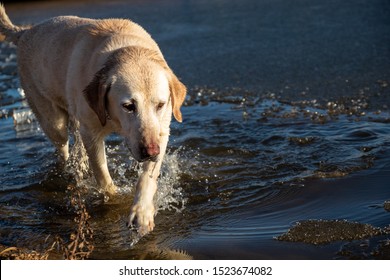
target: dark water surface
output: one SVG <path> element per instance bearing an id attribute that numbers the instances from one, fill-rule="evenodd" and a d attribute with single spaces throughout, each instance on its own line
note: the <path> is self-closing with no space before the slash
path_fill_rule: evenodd
<path id="1" fill-rule="evenodd" d="M 197 76 L 198 69 L 186 72 L 191 67 L 181 64 L 185 52 L 182 48 L 178 58 L 173 58 L 174 69 L 187 78 L 190 91 L 183 112 L 184 124 L 173 123 L 169 151 L 164 164 L 156 200 L 158 207 L 155 231 L 141 239 L 125 226 L 137 176 L 137 163 L 131 160 L 119 137 L 113 135 L 107 139 L 107 151 L 110 170 L 117 185 L 122 187 L 118 197 L 102 204 L 90 178 L 78 183 L 89 188 L 86 198 L 91 226 L 94 230 L 94 250 L 91 257 L 99 259 L 158 258 L 177 258 L 190 256 L 201 259 L 299 259 L 371 258 L 370 252 L 389 236 L 383 236 L 362 240 L 333 242 L 322 246 L 279 241 L 274 238 L 284 233 L 298 221 L 312 219 L 344 219 L 383 228 L 389 225 L 390 213 L 384 209 L 384 202 L 390 199 L 390 123 L 388 87 L 390 77 L 388 68 L 376 68 L 354 69 L 341 75 L 327 68 L 319 75 L 308 72 L 304 79 L 298 75 L 294 82 L 286 78 L 283 83 L 277 83 L 273 77 L 264 86 L 257 86 L 263 78 L 248 70 L 246 81 L 240 65 L 233 69 L 242 76 L 239 82 L 230 79 L 230 69 L 221 70 L 228 76 L 221 80 L 212 68 L 203 68 L 205 72 Z M 69 166 L 65 173 L 55 169 L 54 149 L 31 117 L 20 93 L 15 65 L 15 49 L 3 42 L 1 46 L 0 106 L 0 244 L 38 250 L 44 246 L 46 239 L 58 235 L 66 239 L 75 228 L 74 211 L 69 204 L 68 184 L 74 181 L 74 165 Z M 162 25 L 161 30 L 155 27 L 156 36 L 167 50 L 172 47 L 164 27 L 172 29 L 171 36 L 183 36 L 189 32 L 206 35 L 214 26 L 206 19 L 204 25 L 188 25 L 185 31 L 175 21 L 190 22 L 176 15 L 172 24 Z M 135 4 L 135 16 L 144 19 L 143 4 Z M 380 47 L 374 64 L 386 63 L 378 58 L 390 51 Z M 218 17 L 234 9 L 230 0 L 229 5 L 221 7 Z M 275 7 L 265 1 L 260 1 L 270 13 L 275 12 Z M 372 43 L 382 46 L 383 34 Z M 167 4 L 166 13 L 171 13 L 175 6 Z M 362 64 L 360 58 L 356 56 L 351 63 Z M 254 5 L 255 1 L 246 1 L 247 9 Z M 327 15 L 329 7 L 317 7 Z M 315 59 L 305 63 L 302 67 L 317 63 Z M 93 15 L 104 16 L 97 7 Z M 342 254 L 346 248 L 350 248 L 351 255 Z M 192 6 L 198 10 L 206 7 L 199 4 Z M 13 12 L 21 19 L 25 12 Z M 46 13 L 62 11 L 47 8 Z M 369 35 L 358 41 L 365 44 Z M 110 16 L 119 10 L 113 6 Z M 197 51 L 207 54 L 201 45 Z M 168 51 L 168 60 L 176 55 Z M 225 46 L 233 53 L 235 46 Z M 356 78 L 360 72 L 363 85 Z M 311 74 L 317 78 L 310 84 Z M 352 81 L 352 85 L 345 81 L 348 76 Z M 244 8 L 237 9 L 234 14 L 239 14 Z M 250 12 L 247 21 L 254 20 Z M 207 77 L 200 82 L 196 77 Z M 329 87 L 320 87 L 321 83 Z"/>
<path id="2" fill-rule="evenodd" d="M 388 114 L 368 114 L 362 117 L 340 115 L 320 123 L 306 115 L 308 111 L 320 113 L 321 109 L 308 107 L 300 108 L 279 103 L 275 100 L 259 100 L 250 105 L 214 102 L 205 105 L 195 104 L 184 108 L 185 124 L 173 124 L 171 148 L 164 165 L 157 201 L 160 210 L 156 218 L 156 230 L 133 246 L 139 239 L 130 233 L 125 223 L 136 178 L 135 163 L 129 160 L 127 151 L 114 136 L 108 140 L 108 156 L 111 170 L 118 185 L 122 186 L 122 195 L 104 205 L 90 206 L 91 222 L 95 232 L 95 258 L 139 258 L 148 252 L 151 256 L 159 250 L 170 249 L 184 250 L 196 258 L 334 258 L 340 244 L 317 247 L 313 245 L 291 244 L 272 239 L 286 231 L 296 221 L 308 219 L 344 219 L 366 223 L 381 227 L 388 225 L 390 213 L 383 208 L 384 201 L 390 197 L 389 180 L 390 131 Z M 14 126 L 12 118 L 1 119 L 2 128 L 1 165 L 1 243 L 36 249 L 48 235 L 67 235 L 74 229 L 74 214 L 68 202 L 69 198 L 65 190 L 72 177 L 68 174 L 56 174 L 52 147 L 36 125 L 24 125 L 22 130 Z"/>

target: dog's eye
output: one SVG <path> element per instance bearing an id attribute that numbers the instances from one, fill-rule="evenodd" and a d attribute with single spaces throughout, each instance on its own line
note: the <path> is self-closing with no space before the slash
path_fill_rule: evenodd
<path id="1" fill-rule="evenodd" d="M 136 105 L 133 103 L 123 103 L 122 106 L 125 111 L 129 113 L 132 113 L 136 111 Z"/>
<path id="2" fill-rule="evenodd" d="M 158 104 L 157 107 L 157 111 L 158 111 L 162 109 L 164 107 L 165 103 L 162 102 Z"/>

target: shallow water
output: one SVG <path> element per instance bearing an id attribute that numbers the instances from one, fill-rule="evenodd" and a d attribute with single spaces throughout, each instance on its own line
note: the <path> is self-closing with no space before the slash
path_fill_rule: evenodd
<path id="1" fill-rule="evenodd" d="M 389 181 L 390 129 L 388 112 L 333 110 L 343 105 L 336 103 L 321 105 L 314 101 L 303 101 L 295 104 L 284 102 L 271 95 L 259 98 L 254 94 L 203 89 L 193 89 L 183 109 L 184 124 L 173 123 L 169 151 L 163 167 L 156 202 L 158 209 L 155 231 L 141 239 L 126 227 L 126 221 L 137 176 L 137 163 L 131 160 L 119 136 L 112 136 L 107 139 L 109 165 L 115 181 L 122 188 L 119 196 L 104 203 L 90 178 L 75 182 L 75 166 L 69 166 L 65 172 L 56 170 L 54 149 L 34 121 L 21 119 L 28 109 L 18 90 L 2 94 L 2 100 L 7 100 L 13 92 L 13 101 L 2 104 L 0 160 L 0 211 L 1 215 L 0 244 L 39 250 L 48 238 L 58 235 L 66 240 L 75 227 L 74 219 L 75 213 L 69 203 L 69 193 L 66 189 L 70 182 L 88 187 L 86 202 L 94 231 L 94 249 L 91 258 L 173 258 L 190 256 L 197 258 L 335 258 L 339 247 L 349 242 L 332 244 L 321 247 L 277 241 L 273 238 L 283 233 L 297 221 L 307 219 L 346 219 L 382 227 L 388 225 L 389 213 L 383 209 L 383 202 L 390 197 Z M 23 114 L 13 114 L 15 107 Z M 20 122 L 15 125 L 15 118 Z"/>

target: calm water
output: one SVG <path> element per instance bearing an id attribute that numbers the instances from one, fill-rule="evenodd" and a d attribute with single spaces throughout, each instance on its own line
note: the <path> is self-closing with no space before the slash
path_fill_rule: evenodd
<path id="1" fill-rule="evenodd" d="M 337 102 L 320 105 L 315 100 L 287 103 L 270 94 L 266 95 L 244 93 L 203 89 L 199 88 L 192 91 L 183 110 L 184 124 L 173 123 L 169 151 L 164 164 L 156 201 L 159 209 L 154 232 L 141 239 L 125 225 L 137 176 L 137 163 L 131 160 L 119 137 L 114 135 L 107 139 L 109 165 L 115 181 L 122 191 L 117 198 L 104 203 L 94 187 L 93 180 L 88 178 L 76 183 L 88 188 L 86 202 L 94 231 L 94 258 L 177 258 L 175 251 L 183 251 L 195 258 L 336 258 L 338 249 L 348 242 L 320 246 L 297 244 L 277 241 L 273 238 L 283 233 L 297 221 L 305 219 L 344 219 L 367 223 L 382 227 L 388 225 L 390 214 L 383 209 L 383 204 L 390 196 L 389 181 L 390 130 L 388 113 L 364 111 L 360 100 L 355 102 L 355 108 Z M 26 116 L 28 109 L 22 98 L 18 98 L 17 79 L 6 80 L 3 76 L 3 86 L 11 89 L 2 94 L 2 116 L 0 120 L 0 167 L 0 211 L 1 215 L 0 244 L 35 249 L 44 248 L 46 239 L 58 235 L 66 240 L 76 226 L 74 209 L 70 206 L 67 185 L 74 182 L 75 165 L 62 172 L 55 169 L 54 149 L 45 137 L 36 122 L 19 120 L 20 124 L 14 125 L 14 119 Z M 14 109 L 19 109 L 20 115 L 11 116 Z"/>

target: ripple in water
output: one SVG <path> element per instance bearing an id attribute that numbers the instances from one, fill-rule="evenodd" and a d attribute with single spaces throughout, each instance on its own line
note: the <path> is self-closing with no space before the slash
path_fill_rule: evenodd
<path id="1" fill-rule="evenodd" d="M 129 232 L 126 221 L 140 167 L 130 156 L 120 137 L 114 135 L 107 139 L 107 152 L 110 172 L 121 191 L 117 198 L 104 202 L 87 167 L 87 161 L 80 161 L 84 154 L 75 137 L 73 151 L 73 158 L 64 174 L 54 167 L 53 149 L 40 130 L 31 123 L 22 129 L 14 128 L 12 120 L 5 118 L 0 120 L 7 129 L 1 132 L 4 145 L 0 165 L 7 170 L 0 175 L 2 194 L 0 198 L 2 244 L 36 247 L 49 235 L 70 233 L 72 226 L 72 210 L 68 207 L 66 189 L 67 183 L 74 182 L 91 190 L 86 200 L 90 208 L 95 235 L 94 258 L 140 258 L 145 250 L 154 252 L 160 248 L 183 248 L 199 258 L 215 255 L 208 250 L 230 240 L 247 245 L 255 240 L 268 246 L 274 242 L 273 237 L 284 231 L 294 222 L 303 218 L 346 218 L 365 219 L 365 222 L 384 221 L 380 208 L 360 206 L 383 203 L 372 198 L 369 202 L 366 188 L 352 188 L 342 179 L 365 170 L 379 170 L 381 166 L 385 166 L 390 144 L 389 116 L 385 113 L 343 114 L 327 108 L 312 102 L 305 104 L 286 104 L 273 99 L 234 98 L 226 101 L 213 96 L 218 102 L 193 102 L 182 110 L 186 118 L 183 124 L 173 123 L 170 147 L 163 164 L 156 199 L 157 211 L 155 231 L 141 240 Z M 390 195 L 383 187 L 375 192 L 378 196 Z M 331 191 L 331 182 L 341 182 L 338 188 Z M 249 249 L 240 252 L 241 256 L 248 256 Z M 236 254 L 227 250 L 226 257 Z"/>

